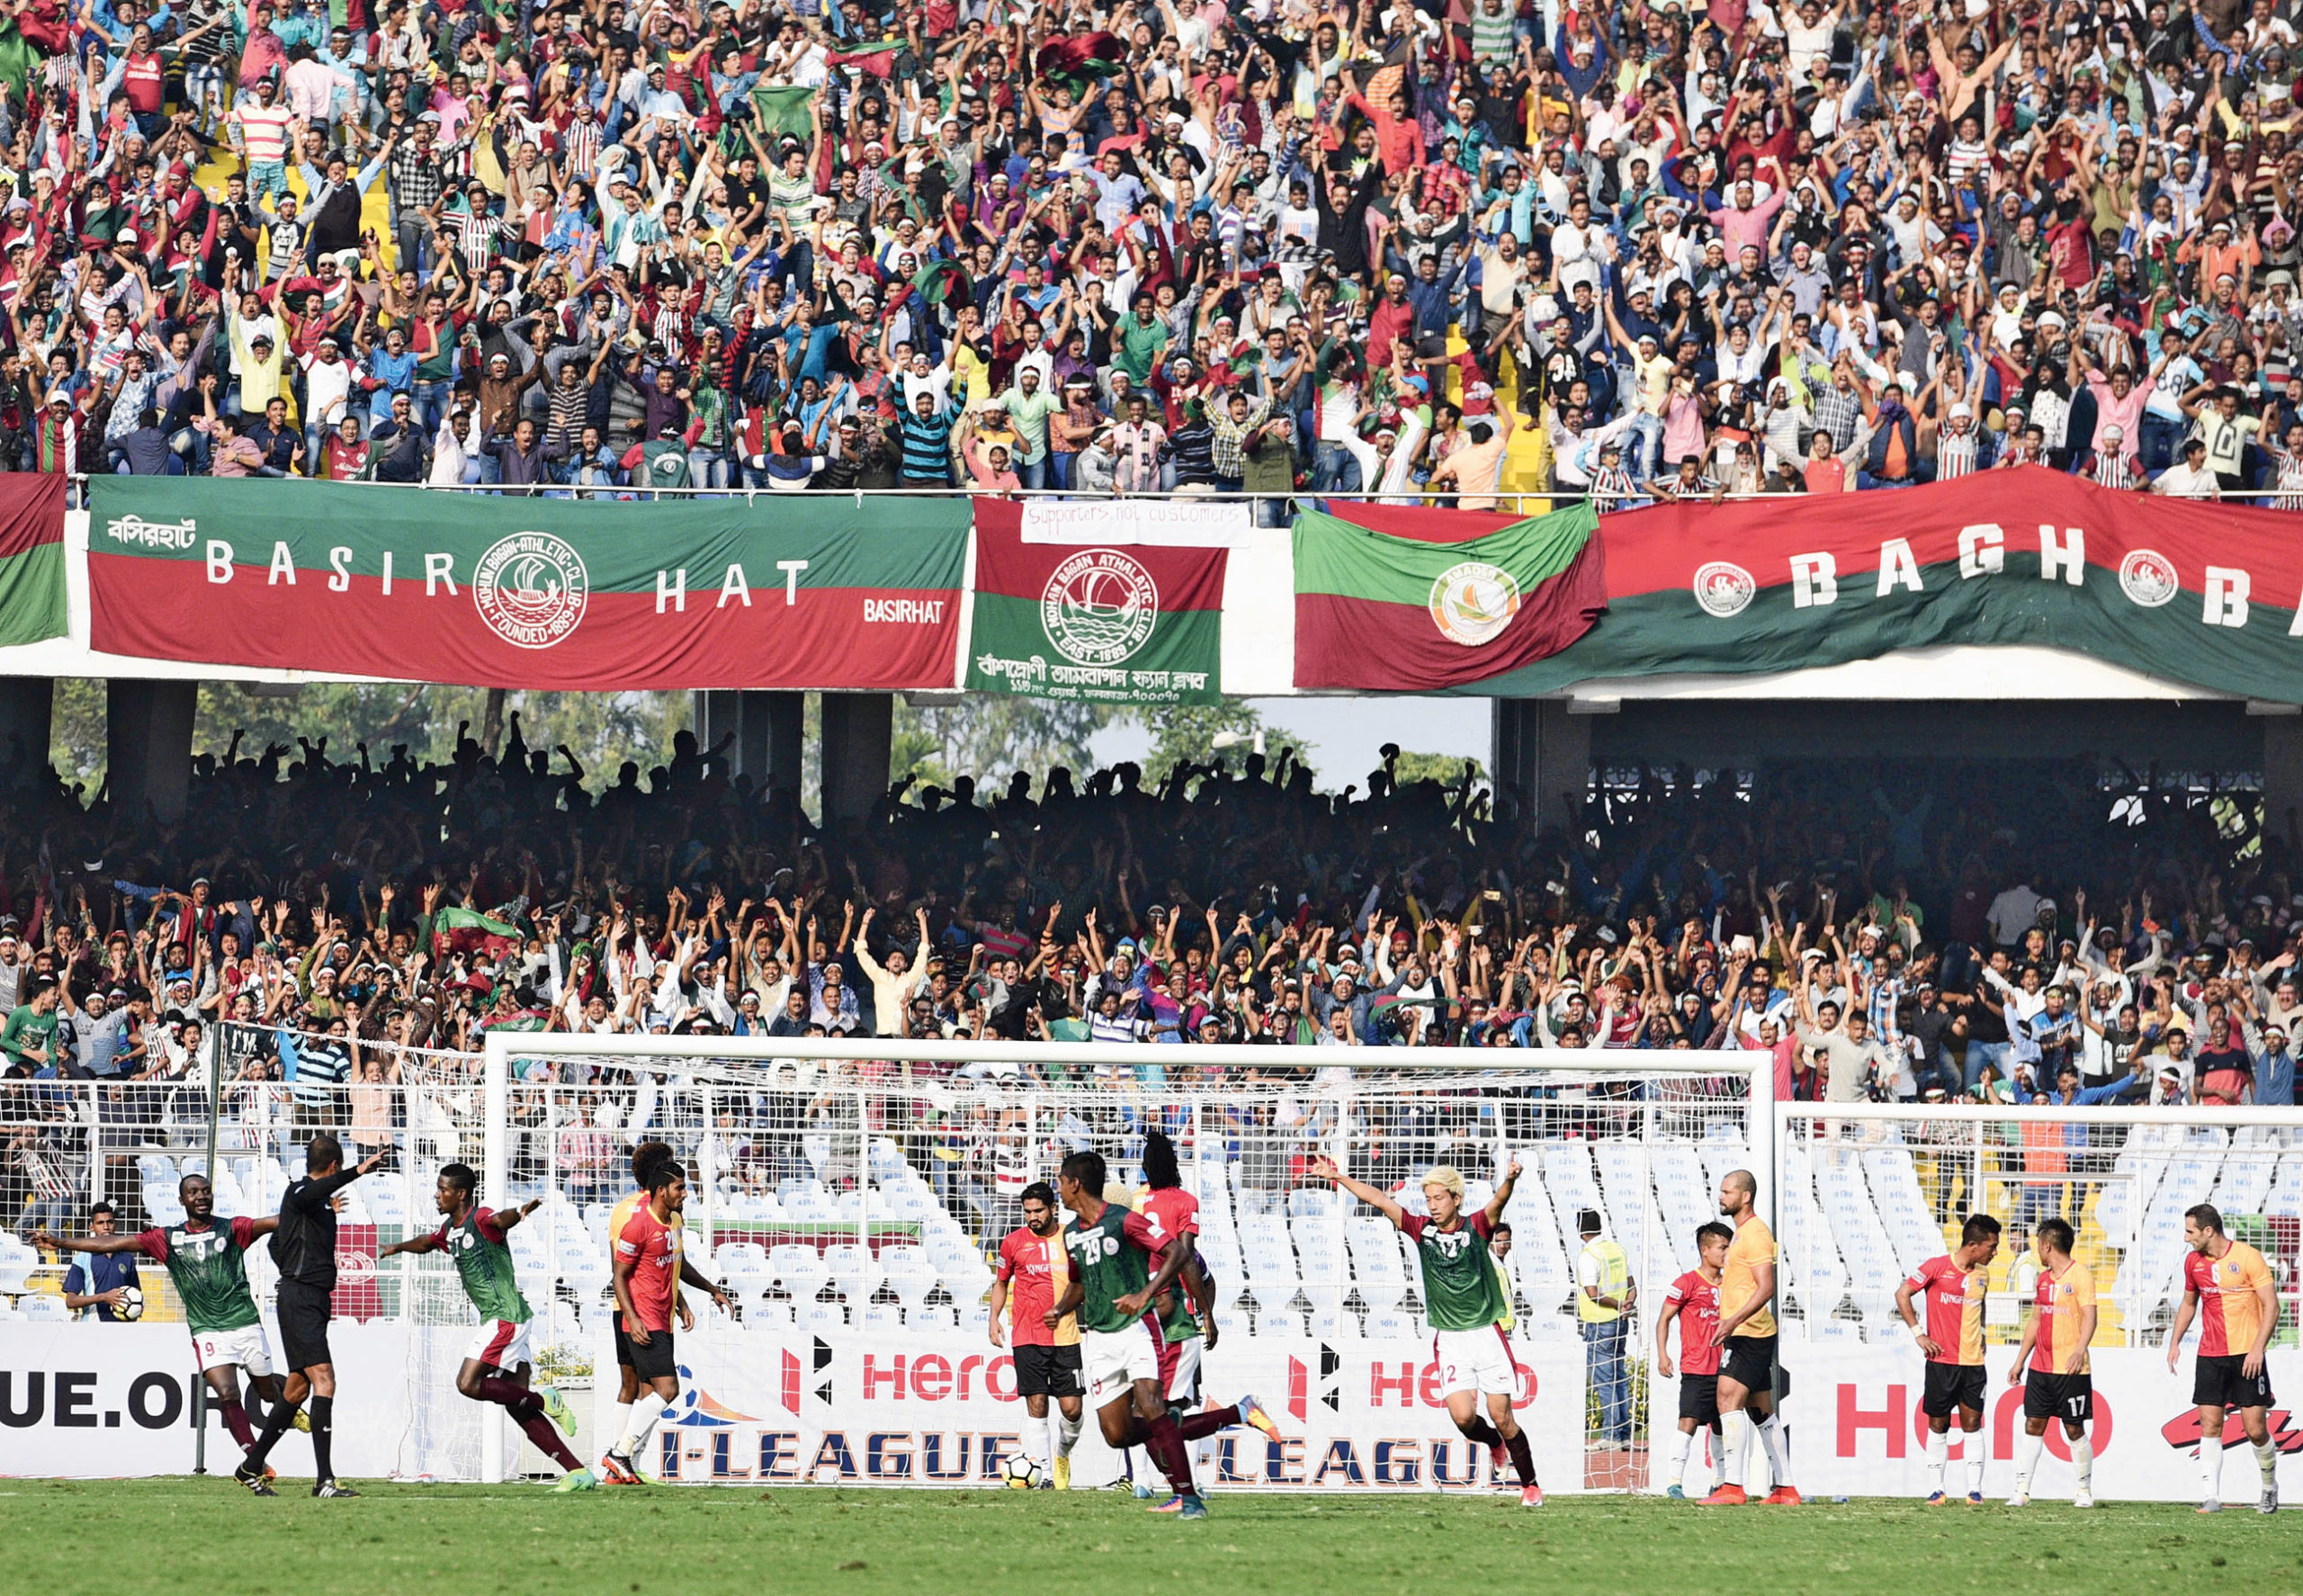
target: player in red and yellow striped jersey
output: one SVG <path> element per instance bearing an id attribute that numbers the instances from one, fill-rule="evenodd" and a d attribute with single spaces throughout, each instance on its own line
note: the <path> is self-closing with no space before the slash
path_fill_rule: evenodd
<path id="1" fill-rule="evenodd" d="M 2276 1451 L 2270 1439 L 2267 1413 L 2272 1401 L 2265 1353 L 2280 1314 L 2272 1272 L 2260 1251 L 2227 1236 L 2218 1209 L 2203 1203 L 2186 1211 L 2185 1219 L 2184 1295 L 2165 1348 L 2170 1371 L 2176 1367 L 2182 1340 L 2196 1313 L 2201 1323 L 2193 1389 L 2201 1427 L 2202 1513 L 2221 1511 L 2220 1475 L 2227 1409 L 2239 1409 L 2243 1429 L 2256 1455 L 2263 1480 L 2258 1511 L 2277 1511 Z"/>
<path id="2" fill-rule="evenodd" d="M 2035 1314 L 2024 1331 L 2009 1383 L 2024 1382 L 2025 1435 L 2018 1448 L 2019 1475 L 2009 1506 L 2028 1506 L 2030 1485 L 2041 1455 L 2049 1421 L 2063 1421 L 2077 1478 L 2074 1506 L 2092 1508 L 2092 1450 L 2088 1427 L 2093 1416 L 2089 1348 L 2098 1317 L 2092 1272 L 2074 1260 L 2074 1232 L 2067 1222 L 2053 1216 L 2039 1223 L 2034 1233 L 2034 1248 L 2045 1264 L 2035 1288 Z"/>
<path id="3" fill-rule="evenodd" d="M 1988 1446 L 1984 1439 L 1983 1409 L 1985 1386 L 1984 1323 L 1989 1264 L 1998 1251 L 2002 1232 L 2000 1222 L 1986 1214 L 1967 1216 L 1958 1251 L 1928 1260 L 1895 1291 L 1895 1305 L 1927 1361 L 1922 1407 L 1930 1430 L 1926 1449 L 1930 1505 L 1941 1505 L 1948 1501 L 1943 1486 L 1952 1413 L 1958 1413 L 1967 1467 L 1967 1502 L 1981 1504 Z M 1928 1298 L 1926 1324 L 1922 1328 L 1913 1302 L 1922 1291 Z"/>

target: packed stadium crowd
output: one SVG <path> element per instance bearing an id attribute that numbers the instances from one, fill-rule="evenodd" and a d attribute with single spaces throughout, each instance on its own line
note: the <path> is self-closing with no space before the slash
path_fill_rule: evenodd
<path id="1" fill-rule="evenodd" d="M 321 743 L 199 758 L 184 823 L 163 829 L 20 767 L 0 794 L 0 834 L 28 840 L 0 859 L 0 1045 L 10 1077 L 179 1078 L 225 1047 L 237 1068 L 277 1069 L 292 1051 L 307 1089 L 325 1091 L 410 1047 L 472 1051 L 489 1030 L 1010 1040 L 1021 1074 L 1064 1077 L 1032 1056 L 1037 1040 L 1525 1048 L 1770 1048 L 1784 1097 L 1831 1101 L 1971 1097 L 1999 1102 L 2291 1103 L 2303 908 L 2288 839 L 2236 829 L 2180 791 L 2111 797 L 2070 769 L 1980 781 L 1953 764 L 1928 780 L 1840 763 L 1773 776 L 1759 803 L 1735 782 L 1651 771 L 1635 788 L 1594 789 L 1574 829 L 1541 824 L 1470 779 L 1395 781 L 1393 759 L 1343 794 L 1322 794 L 1293 757 L 1179 767 L 1155 788 L 1126 764 L 1077 783 L 1061 767 L 994 794 L 901 784 L 858 825 L 819 829 L 787 792 L 762 794 L 682 731 L 666 765 L 587 791 L 573 756 L 527 749 L 515 719 L 498 758 L 467 737 L 448 763 L 334 758 Z M 1148 1080 L 1198 1065 L 1147 1055 Z"/>
<path id="2" fill-rule="evenodd" d="M 1500 477 L 1601 499 L 1904 486 L 2021 461 L 2182 496 L 2266 490 L 2303 506 L 2303 373 L 2297 372 L 2296 30 L 2275 0 L 1677 4 L 1190 3 L 1087 0 L 1019 9 L 946 1 L 412 5 L 401 0 L 28 0 L 0 21 L 1 301 L 0 464 L 45 471 L 362 478 L 559 492 L 700 486 L 1492 495 Z"/>

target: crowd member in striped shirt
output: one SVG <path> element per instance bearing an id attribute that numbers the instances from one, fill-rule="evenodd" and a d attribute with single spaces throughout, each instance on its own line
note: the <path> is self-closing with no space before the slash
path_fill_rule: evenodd
<path id="1" fill-rule="evenodd" d="M 268 77 L 256 85 L 255 103 L 243 103 L 231 112 L 227 122 L 233 144 L 246 161 L 250 199 L 259 204 L 267 197 L 287 193 L 285 160 L 293 117 L 287 107 L 278 102 L 278 86 Z"/>
<path id="2" fill-rule="evenodd" d="M 2110 426 L 2101 429 L 2102 448 L 2095 453 L 2088 472 L 2089 478 L 2099 486 L 2118 490 L 2132 490 L 2142 485 L 2138 462 L 2129 453 L 2120 426 Z"/>
<path id="3" fill-rule="evenodd" d="M 1936 441 L 1936 481 L 1953 480 L 1971 474 L 1979 469 L 1980 434 L 1975 421 L 1972 407 L 1964 401 L 1952 404 L 1948 417 L 1939 430 Z"/>
<path id="4" fill-rule="evenodd" d="M 951 487 L 951 441 L 953 429 L 964 407 L 966 382 L 963 377 L 954 381 L 952 399 L 939 407 L 933 394 L 924 390 L 915 393 L 912 407 L 902 417 L 900 482 L 906 487 Z"/>

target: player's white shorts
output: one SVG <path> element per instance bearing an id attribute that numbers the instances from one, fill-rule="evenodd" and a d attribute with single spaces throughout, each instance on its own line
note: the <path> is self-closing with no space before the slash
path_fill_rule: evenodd
<path id="1" fill-rule="evenodd" d="M 1197 1399 L 1204 1340 L 1196 1334 L 1164 1348 L 1154 1347 L 1164 1353 L 1163 1361 L 1168 1367 L 1163 1394 L 1171 1403 L 1191 1403 Z"/>
<path id="2" fill-rule="evenodd" d="M 257 1324 L 229 1330 L 194 1332 L 193 1339 L 201 1372 L 236 1366 L 243 1367 L 253 1376 L 266 1376 L 274 1371 L 263 1327 Z"/>
<path id="3" fill-rule="evenodd" d="M 474 1360 L 508 1371 L 533 1362 L 531 1339 L 533 1319 L 517 1323 L 500 1320 L 484 1321 L 462 1354 L 465 1360 Z"/>
<path id="4" fill-rule="evenodd" d="M 1157 1381 L 1159 1376 L 1158 1351 L 1149 1329 L 1138 1322 L 1116 1331 L 1081 1331 L 1080 1337 L 1082 1371 L 1091 1405 L 1100 1407 L 1131 1390 L 1135 1380 Z"/>
<path id="5" fill-rule="evenodd" d="M 1492 1325 L 1472 1331 L 1434 1331 L 1434 1354 L 1438 1366 L 1442 1396 L 1459 1391 L 1474 1391 L 1483 1394 L 1518 1395 L 1518 1381 L 1513 1358 L 1500 1326 Z"/>

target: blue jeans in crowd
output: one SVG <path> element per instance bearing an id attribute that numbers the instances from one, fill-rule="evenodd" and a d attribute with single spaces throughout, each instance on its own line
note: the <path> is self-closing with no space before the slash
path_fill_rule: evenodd
<path id="1" fill-rule="evenodd" d="M 1631 1412 L 1629 1368 L 1626 1354 L 1628 1318 L 1619 1317 L 1610 1323 L 1584 1323 L 1581 1327 L 1587 1349 L 1587 1376 L 1592 1390 L 1598 1394 L 1600 1412 L 1600 1432 L 1598 1439 L 1604 1444 L 1627 1444 L 1631 1431 Z"/>
<path id="2" fill-rule="evenodd" d="M 2178 447 L 2188 428 L 2185 422 L 2155 416 L 2146 411 L 2140 419 L 2138 453 L 2144 471 L 2155 474 L 2169 469 L 2174 462 Z"/>

